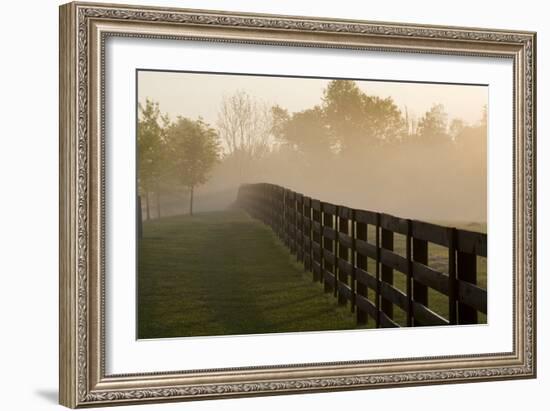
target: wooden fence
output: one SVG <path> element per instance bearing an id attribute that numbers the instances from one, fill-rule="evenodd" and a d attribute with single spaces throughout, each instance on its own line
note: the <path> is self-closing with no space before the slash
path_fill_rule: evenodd
<path id="1" fill-rule="evenodd" d="M 400 327 L 394 317 L 394 304 L 406 313 L 406 326 L 478 324 L 478 312 L 487 314 L 487 291 L 477 285 L 477 257 L 487 257 L 487 235 L 429 223 L 396 217 L 387 214 L 355 209 L 320 201 L 272 184 L 260 183 L 240 186 L 237 203 L 252 216 L 267 224 L 304 266 L 305 270 L 312 271 L 314 281 L 322 282 L 326 292 L 332 292 L 340 304 L 348 304 L 356 315 L 358 324 L 366 324 L 370 317 L 378 327 Z M 448 252 L 448 266 L 446 272 L 438 271 L 428 265 L 428 242 L 445 248 Z M 448 297 L 448 317 L 446 318 L 428 307 L 428 287 Z M 394 285 L 394 270 L 406 275 L 406 290 L 402 290 Z M 400 254 L 394 251 L 394 234 L 401 235 L 405 242 L 405 251 Z"/>

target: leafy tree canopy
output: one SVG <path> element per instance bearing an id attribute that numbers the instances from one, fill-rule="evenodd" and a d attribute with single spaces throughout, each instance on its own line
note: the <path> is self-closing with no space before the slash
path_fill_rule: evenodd
<path id="1" fill-rule="evenodd" d="M 162 174 L 162 159 L 164 155 L 165 142 L 164 137 L 164 125 L 167 121 L 167 118 L 162 116 L 159 108 L 159 104 L 147 98 L 144 105 L 139 104 L 138 109 L 139 115 L 137 129 L 138 161 L 139 165 L 138 170 L 138 177 L 140 186 L 143 191 L 148 191 L 155 190 L 160 178 Z"/>
<path id="2" fill-rule="evenodd" d="M 331 142 L 328 128 L 324 116 L 323 110 L 318 106 L 289 115 L 288 111 L 278 106 L 272 107 L 273 125 L 273 133 L 278 140 L 295 150 L 303 154 L 330 154 L 331 150 Z"/>
<path id="3" fill-rule="evenodd" d="M 208 179 L 209 173 L 214 165 L 218 161 L 219 149 L 218 136 L 215 130 L 208 125 L 201 119 L 195 121 L 179 116 L 167 129 L 167 139 L 170 152 L 171 161 L 176 177 L 183 186 L 188 187 L 194 187 L 205 183 Z"/>
<path id="4" fill-rule="evenodd" d="M 333 80 L 327 86 L 323 94 L 323 103 L 322 107 L 334 146 L 344 153 L 374 144 L 390 143 L 401 138 L 405 131 L 406 125 L 398 108 L 391 97 L 383 98 L 368 95 L 360 89 L 355 81 L 349 80 Z"/>
<path id="5" fill-rule="evenodd" d="M 441 104 L 434 104 L 428 112 L 426 112 L 419 122 L 417 132 L 419 138 L 426 143 L 430 143 L 445 142 L 449 140 L 447 130 L 447 114 L 443 105 Z"/>

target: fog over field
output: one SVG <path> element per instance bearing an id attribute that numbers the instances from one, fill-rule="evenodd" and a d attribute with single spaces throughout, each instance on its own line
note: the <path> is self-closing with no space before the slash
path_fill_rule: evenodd
<path id="1" fill-rule="evenodd" d="M 145 219 L 148 205 L 150 219 L 162 215 L 189 213 L 191 201 L 194 213 L 228 208 L 234 202 L 238 187 L 243 183 L 271 182 L 328 202 L 428 221 L 485 224 L 487 217 L 487 86 L 362 81 L 139 71 L 138 77 L 138 101 L 140 105 L 138 131 L 138 180 Z M 186 140 L 186 135 L 194 135 L 194 140 Z"/>

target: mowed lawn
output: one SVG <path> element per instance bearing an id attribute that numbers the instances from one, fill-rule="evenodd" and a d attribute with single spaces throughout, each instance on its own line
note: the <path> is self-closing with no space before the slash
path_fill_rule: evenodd
<path id="1" fill-rule="evenodd" d="M 239 210 L 231 210 L 165 218 L 144 222 L 138 257 L 138 339 L 152 338 L 225 335 L 260 333 L 351 329 L 356 327 L 355 318 L 348 307 L 340 307 L 333 295 L 323 293 L 322 284 L 312 282 L 312 274 L 304 271 L 268 227 Z"/>

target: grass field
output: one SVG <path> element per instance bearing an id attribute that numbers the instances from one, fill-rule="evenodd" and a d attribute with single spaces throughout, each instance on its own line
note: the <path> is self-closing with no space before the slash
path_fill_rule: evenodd
<path id="1" fill-rule="evenodd" d="M 138 296 L 138 338 L 151 338 L 304 331 L 349 329 L 356 327 L 355 318 L 347 308 L 339 307 L 334 297 L 323 293 L 322 285 L 312 282 L 310 273 L 306 273 L 268 227 L 252 219 L 242 211 L 234 210 L 166 218 L 145 222 L 139 252 Z"/>
<path id="2" fill-rule="evenodd" d="M 139 248 L 138 301 L 138 338 L 153 338 L 224 335 L 347 329 L 357 328 L 354 315 L 350 313 L 349 307 L 339 306 L 332 294 L 324 294 L 322 284 L 312 282 L 312 274 L 304 271 L 302 266 L 268 227 L 237 210 L 171 217 L 144 222 L 143 231 L 144 235 Z M 443 272 L 447 272 L 447 249 L 429 243 L 429 266 Z M 444 317 L 448 317 L 448 297 L 429 289 L 429 307 Z M 486 259 L 478 259 L 478 285 L 486 288 Z M 405 256 L 405 236 L 395 235 L 394 248 L 396 253 Z M 405 292 L 406 276 L 394 271 L 394 285 Z M 395 321 L 406 326 L 405 312 L 394 306 Z M 479 313 L 479 323 L 486 323 L 486 317 Z M 374 242 L 374 229 L 369 233 L 369 241 Z M 369 268 L 374 267 L 374 260 L 369 260 Z M 373 299 L 374 293 L 369 289 L 369 298 Z M 373 327 L 373 320 L 367 325 Z"/>

